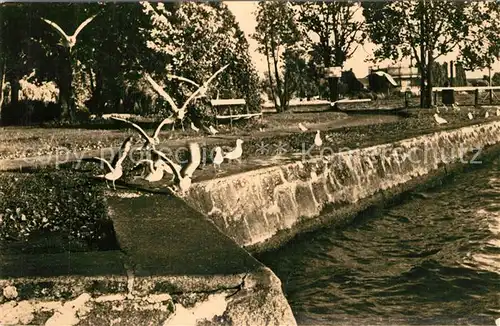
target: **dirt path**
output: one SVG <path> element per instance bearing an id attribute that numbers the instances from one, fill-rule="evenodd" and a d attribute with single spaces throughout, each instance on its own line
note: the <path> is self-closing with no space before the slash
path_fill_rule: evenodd
<path id="1" fill-rule="evenodd" d="M 300 133 L 298 126 L 289 126 L 291 127 L 270 130 L 266 131 L 255 131 L 243 133 L 236 135 L 221 135 L 198 137 L 193 137 L 169 140 L 163 145 L 159 146 L 159 149 L 183 147 L 188 142 L 197 142 L 201 144 L 209 146 L 231 144 L 239 137 L 244 141 L 254 139 L 278 136 L 285 136 Z M 67 152 L 63 153 L 33 157 L 0 160 L 0 171 L 15 170 L 30 167 L 45 166 L 54 164 L 62 161 L 66 162 L 75 161 L 79 159 L 102 155 L 102 153 L 112 153 L 117 149 L 113 147 L 77 152 Z M 347 127 L 351 127 L 376 124 L 391 123 L 403 119 L 399 116 L 383 114 L 366 115 L 357 115 L 353 114 L 346 118 L 325 122 L 304 124 L 311 130 L 319 130 L 323 131 L 341 129 Z M 259 163 L 267 165 L 264 161 Z"/>

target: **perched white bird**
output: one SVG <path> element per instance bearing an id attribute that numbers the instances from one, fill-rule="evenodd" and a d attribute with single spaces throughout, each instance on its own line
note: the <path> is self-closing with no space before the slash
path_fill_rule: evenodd
<path id="1" fill-rule="evenodd" d="M 158 181 L 162 179 L 164 174 L 164 169 L 162 165 L 162 161 L 164 165 L 164 163 L 162 160 L 156 161 L 158 162 L 152 162 L 154 161 L 148 159 L 144 159 L 139 161 L 134 168 L 134 169 L 141 165 L 147 164 L 147 173 L 144 177 L 144 179 L 150 182 L 154 182 Z"/>
<path id="2" fill-rule="evenodd" d="M 486 111 L 485 116 L 486 119 L 489 118 L 489 111 Z"/>
<path id="3" fill-rule="evenodd" d="M 209 128 L 208 128 L 210 133 L 213 135 L 217 134 L 218 133 L 218 129 L 217 131 L 211 124 Z"/>
<path id="4" fill-rule="evenodd" d="M 105 164 L 109 171 L 106 175 L 98 175 L 97 177 L 105 178 L 107 187 L 109 188 L 107 181 L 112 181 L 114 190 L 116 190 L 115 181 L 120 178 L 123 174 L 122 164 L 125 159 L 130 151 L 132 144 L 132 136 L 129 136 L 123 143 L 119 151 L 115 156 L 111 164 L 106 160 L 102 158 L 98 157 L 92 158 L 101 162 Z"/>
<path id="5" fill-rule="evenodd" d="M 240 161 L 243 151 L 242 147 L 243 141 L 244 140 L 238 139 L 236 141 L 236 147 L 231 151 L 227 153 L 223 156 L 224 159 L 228 159 L 229 161 L 238 160 L 241 164 L 241 159 Z"/>
<path id="6" fill-rule="evenodd" d="M 321 147 L 323 143 L 322 138 L 321 140 L 320 132 L 321 131 L 317 130 L 316 135 L 314 140 L 314 144 L 318 147 Z"/>
<path id="7" fill-rule="evenodd" d="M 60 26 L 59 26 L 55 23 L 47 19 L 43 18 L 41 18 L 42 20 L 51 26 L 59 33 L 62 38 L 63 45 L 69 49 L 71 51 L 72 47 L 74 47 L 76 43 L 78 34 L 83 30 L 83 28 L 87 26 L 97 15 L 93 15 L 80 24 L 76 30 L 75 30 L 74 34 L 70 36 L 65 33 Z"/>
<path id="8" fill-rule="evenodd" d="M 194 132 L 199 132 L 199 128 L 196 127 L 192 121 L 190 125 L 190 126 L 192 130 L 196 131 Z"/>
<path id="9" fill-rule="evenodd" d="M 165 98 L 172 108 L 174 115 L 176 119 L 181 121 L 182 128 L 184 129 L 182 122 L 185 116 L 187 109 L 188 104 L 194 99 L 201 93 L 205 93 L 209 83 L 219 74 L 230 65 L 226 65 L 220 69 L 216 72 L 204 83 L 197 90 L 193 92 L 182 106 L 180 109 L 169 94 L 165 92 L 161 86 L 159 86 L 147 73 L 145 76 L 148 81 L 152 86 L 154 90 L 160 94 L 161 96 Z M 172 129 L 175 127 L 173 125 Z"/>
<path id="10" fill-rule="evenodd" d="M 436 113 L 435 112 L 434 117 L 435 121 L 439 124 L 438 125 L 446 124 L 447 122 L 446 120 L 441 117 Z"/>
<path id="11" fill-rule="evenodd" d="M 301 131 L 304 132 L 308 130 L 308 128 L 307 128 L 301 123 L 299 123 L 298 126 Z"/>
<path id="12" fill-rule="evenodd" d="M 214 170 L 217 171 L 217 166 L 220 170 L 220 165 L 223 163 L 224 159 L 224 158 L 221 147 L 217 146 L 216 148 L 215 146 L 215 156 L 214 154 L 213 160 Z"/>
<path id="13" fill-rule="evenodd" d="M 471 120 L 473 120 L 473 116 L 471 112 L 468 113 L 468 118 Z"/>
<path id="14" fill-rule="evenodd" d="M 174 123 L 174 119 L 168 118 L 164 119 L 158 126 L 152 136 L 150 136 L 138 125 L 128 120 L 112 116 L 111 119 L 118 121 L 124 122 L 129 124 L 137 130 L 141 135 L 145 142 L 142 148 L 146 149 L 149 147 L 153 148 L 160 143 L 159 136 L 159 134 L 162 128 L 165 124 L 169 124 Z"/>
<path id="15" fill-rule="evenodd" d="M 163 153 L 153 149 L 153 152 L 157 154 L 166 164 L 170 166 L 174 173 L 174 181 L 176 185 L 177 190 L 184 194 L 189 188 L 191 186 L 193 173 L 197 169 L 201 162 L 201 150 L 199 144 L 195 143 L 189 143 L 190 156 L 188 162 L 179 169 L 179 166 L 173 162 Z"/>
<path id="16" fill-rule="evenodd" d="M 496 116 L 500 116 L 500 109 L 497 108 L 496 111 Z"/>
<path id="17" fill-rule="evenodd" d="M 174 170 L 181 170 L 182 166 L 176 163 L 172 162 L 171 161 L 171 165 L 165 163 L 167 162 L 165 162 L 161 157 L 159 157 L 156 152 L 157 152 L 161 152 L 157 150 L 156 151 L 151 153 L 156 157 L 154 160 L 155 164 L 154 167 L 158 169 L 159 168 L 164 169 L 162 170 L 168 174 L 172 175 L 172 180 L 176 179 L 175 178 L 175 175 Z M 173 170 L 171 166 L 172 165 L 175 166 Z"/>

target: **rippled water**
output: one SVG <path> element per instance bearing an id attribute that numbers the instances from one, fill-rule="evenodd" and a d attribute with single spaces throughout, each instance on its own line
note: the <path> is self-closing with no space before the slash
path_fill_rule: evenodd
<path id="1" fill-rule="evenodd" d="M 456 176 L 444 185 L 423 194 L 416 194 L 399 205 L 358 216 L 352 225 L 342 230 L 329 229 L 303 235 L 278 251 L 262 254 L 258 258 L 275 272 L 282 281 L 285 293 L 299 324 L 354 324 L 358 325 L 377 324 L 418 324 L 439 325 L 462 324 L 495 325 L 495 319 L 500 317 L 500 160 L 496 160 L 487 166 Z"/>

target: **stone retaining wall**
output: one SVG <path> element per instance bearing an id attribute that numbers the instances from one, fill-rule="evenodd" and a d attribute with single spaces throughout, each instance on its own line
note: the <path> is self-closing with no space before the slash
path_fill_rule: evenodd
<path id="1" fill-rule="evenodd" d="M 325 207 L 333 207 L 333 211 L 340 210 L 380 192 L 393 189 L 410 181 L 426 175 L 442 166 L 459 161 L 461 157 L 475 149 L 495 144 L 500 141 L 500 122 L 496 121 L 490 123 L 465 127 L 458 129 L 438 132 L 392 143 L 316 157 L 288 164 L 243 173 L 222 178 L 204 181 L 194 184 L 186 198 L 193 207 L 208 215 L 221 230 L 242 246 L 256 246 L 272 238 L 280 231 L 292 229 L 301 222 L 314 219 L 320 215 Z"/>

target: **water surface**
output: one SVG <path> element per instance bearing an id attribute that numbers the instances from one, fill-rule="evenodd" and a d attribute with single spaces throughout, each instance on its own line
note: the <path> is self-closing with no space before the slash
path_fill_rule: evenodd
<path id="1" fill-rule="evenodd" d="M 398 205 L 393 207 L 365 213 L 357 217 L 353 224 L 342 230 L 328 229 L 302 235 L 286 246 L 276 251 L 263 254 L 257 257 L 275 272 L 282 281 L 285 293 L 299 324 L 354 324 L 358 325 L 377 324 L 418 324 L 439 325 L 462 324 L 495 325 L 495 319 L 500 317 L 500 159 L 472 171 L 456 176 L 443 185 L 424 194 L 416 194 Z"/>

